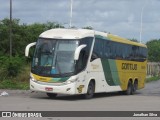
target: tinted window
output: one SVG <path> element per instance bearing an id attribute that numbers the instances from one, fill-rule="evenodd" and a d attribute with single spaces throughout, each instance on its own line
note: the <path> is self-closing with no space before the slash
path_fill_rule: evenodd
<path id="1" fill-rule="evenodd" d="M 138 61 L 142 61 L 146 60 L 147 56 L 147 48 L 137 46 L 133 45 L 120 43 L 104 39 L 98 38 L 97 39 L 96 37 L 94 46 L 93 50 L 93 54 L 95 54 L 100 58 L 117 59 L 122 60 L 120 59 L 127 60 Z"/>
<path id="2" fill-rule="evenodd" d="M 104 40 L 97 38 L 96 37 L 95 42 L 93 50 L 93 53 L 97 55 L 98 57 L 102 58 L 104 55 Z"/>

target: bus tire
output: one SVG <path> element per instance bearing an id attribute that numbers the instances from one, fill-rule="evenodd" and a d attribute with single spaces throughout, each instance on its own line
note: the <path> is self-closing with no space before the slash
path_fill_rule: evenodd
<path id="1" fill-rule="evenodd" d="M 137 92 L 136 91 L 138 88 L 138 81 L 135 81 L 133 85 L 133 92 Z"/>
<path id="2" fill-rule="evenodd" d="M 84 94 L 84 98 L 87 99 L 91 99 L 94 95 L 95 89 L 95 85 L 93 81 L 91 81 L 88 86 L 87 92 L 88 93 Z"/>
<path id="3" fill-rule="evenodd" d="M 58 95 L 54 93 L 46 93 L 49 98 L 51 98 L 51 99 L 56 97 Z"/>
<path id="4" fill-rule="evenodd" d="M 132 95 L 133 93 L 133 86 L 131 81 L 128 82 L 127 90 L 125 92 L 126 95 Z"/>

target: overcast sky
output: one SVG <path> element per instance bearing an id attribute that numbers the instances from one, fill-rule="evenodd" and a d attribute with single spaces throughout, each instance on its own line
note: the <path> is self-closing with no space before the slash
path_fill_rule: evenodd
<path id="1" fill-rule="evenodd" d="M 140 39 L 141 13 L 143 13 L 142 40 L 143 43 L 152 39 L 160 39 L 160 0 L 73 0 L 73 12 L 72 25 L 81 28 L 87 26 L 92 26 L 96 30 L 102 31 L 106 31 L 120 36 L 126 38 L 130 38 L 130 39 L 134 38 L 138 40 Z M 13 18 L 16 18 L 20 19 L 21 23 L 31 24 L 37 22 L 42 23 L 46 23 L 47 21 L 54 22 L 58 22 L 62 24 L 66 27 L 70 26 L 69 25 L 70 15 L 70 0 L 12 0 L 13 6 Z M 0 20 L 5 18 L 9 18 L 9 0 L 0 0 Z M 144 7 L 143 12 L 141 11 Z"/>

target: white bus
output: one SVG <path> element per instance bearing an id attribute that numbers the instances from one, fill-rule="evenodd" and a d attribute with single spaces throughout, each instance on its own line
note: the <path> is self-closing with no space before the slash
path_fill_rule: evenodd
<path id="1" fill-rule="evenodd" d="M 94 93 L 107 92 L 123 91 L 127 94 L 133 94 L 136 90 L 144 87 L 146 75 L 147 51 L 147 47 L 142 44 L 130 41 L 126 39 L 110 34 L 96 31 L 92 30 L 82 29 L 63 29 L 59 28 L 57 29 L 53 29 L 43 32 L 38 38 L 37 42 L 31 43 L 27 46 L 25 52 L 25 56 L 28 56 L 30 47 L 36 45 L 36 46 L 31 67 L 30 80 L 30 89 L 34 91 L 38 91 L 47 93 L 50 98 L 56 97 L 57 94 L 68 94 L 72 95 L 77 94 L 82 94 L 86 98 L 93 98 Z"/>

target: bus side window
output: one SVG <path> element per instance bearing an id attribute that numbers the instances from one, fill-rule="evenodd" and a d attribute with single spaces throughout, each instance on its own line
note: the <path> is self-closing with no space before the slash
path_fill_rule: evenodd
<path id="1" fill-rule="evenodd" d="M 93 49 L 93 53 L 98 53 L 96 55 L 100 58 L 104 57 L 103 56 L 104 50 L 103 52 L 104 48 L 104 44 L 103 46 L 104 42 L 105 41 L 99 38 L 96 38 L 95 41 Z"/>
<path id="2" fill-rule="evenodd" d="M 87 52 L 84 50 L 83 49 L 80 53 L 79 58 L 77 62 L 77 70 L 78 72 L 84 69 L 87 63 L 88 58 L 87 60 L 88 57 Z"/>

